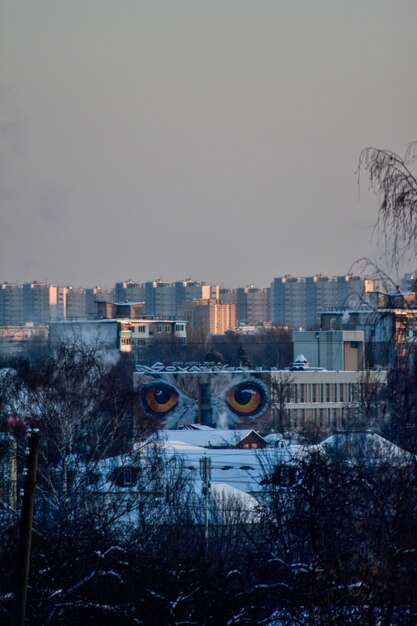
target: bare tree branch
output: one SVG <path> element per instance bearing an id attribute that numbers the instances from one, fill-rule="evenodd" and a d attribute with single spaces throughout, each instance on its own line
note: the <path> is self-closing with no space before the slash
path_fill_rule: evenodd
<path id="1" fill-rule="evenodd" d="M 365 169 L 369 175 L 371 188 L 378 194 L 380 203 L 376 228 L 380 239 L 384 239 L 386 251 L 397 268 L 406 253 L 417 251 L 417 180 L 408 167 L 417 157 L 417 146 L 415 142 L 408 145 L 405 158 L 401 158 L 392 151 L 368 147 L 362 151 L 359 158 L 358 173 L 358 184 L 361 170 Z"/>

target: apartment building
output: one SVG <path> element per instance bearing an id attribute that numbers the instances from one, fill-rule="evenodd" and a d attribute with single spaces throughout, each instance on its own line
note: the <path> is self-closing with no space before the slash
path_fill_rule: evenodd
<path id="1" fill-rule="evenodd" d="M 406 365 L 410 349 L 415 349 L 417 333 L 417 309 L 399 308 L 365 308 L 347 311 L 341 310 L 324 311 L 321 316 L 321 330 L 360 330 L 364 331 L 365 347 L 365 361 L 367 367 Z"/>
<path id="2" fill-rule="evenodd" d="M 233 303 L 225 303 L 216 299 L 200 299 L 185 303 L 179 307 L 179 313 L 188 323 L 191 330 L 196 333 L 203 333 L 205 336 L 223 334 L 228 331 L 236 329 L 236 305 Z"/>
<path id="3" fill-rule="evenodd" d="M 54 322 L 49 324 L 49 342 L 52 347 L 63 341 L 73 342 L 77 341 L 109 351 L 114 350 L 131 354 L 137 363 L 147 359 L 153 347 L 158 346 L 158 354 L 164 346 L 178 347 L 185 346 L 187 342 L 187 322 L 183 320 L 139 319 L 124 319 L 77 320 L 62 322 Z"/>
<path id="4" fill-rule="evenodd" d="M 245 324 L 249 326 L 256 326 L 269 321 L 269 289 L 258 288 L 251 285 L 250 286 L 236 289 L 236 311 L 237 323 L 241 325 Z"/>
<path id="5" fill-rule="evenodd" d="M 30 345 L 32 349 L 36 346 L 40 347 L 46 344 L 48 335 L 48 329 L 46 325 L 35 325 L 30 322 L 24 325 L 10 326 L 0 326 L 0 355 L 5 356 L 16 356 L 24 352 Z"/>
<path id="6" fill-rule="evenodd" d="M 349 274 L 342 276 L 324 276 L 319 274 L 311 277 L 295 277 L 288 275 L 274 279 L 271 285 L 270 298 L 270 316 L 273 323 L 288 326 L 295 330 L 307 330 L 320 327 L 318 315 L 321 311 L 337 307 L 357 307 L 363 300 L 368 290 L 372 288 L 371 280 Z"/>
<path id="7" fill-rule="evenodd" d="M 1 284 L 0 289 L 0 326 L 16 326 L 22 324 L 23 320 L 23 291 L 22 286 L 13 283 L 9 283 L 6 281 Z"/>
<path id="8" fill-rule="evenodd" d="M 32 322 L 41 325 L 47 323 L 50 319 L 49 295 L 50 291 L 50 285 L 46 283 L 35 282 L 23 284 L 23 323 Z"/>
<path id="9" fill-rule="evenodd" d="M 124 282 L 116 282 L 114 290 L 114 296 L 115 302 L 145 302 L 145 287 L 144 283 L 140 283 L 129 280 Z"/>
<path id="10" fill-rule="evenodd" d="M 174 318 L 178 313 L 178 307 L 185 303 L 195 299 L 206 299 L 219 298 L 219 287 L 195 281 L 187 277 L 185 280 L 172 282 L 160 280 L 150 281 L 142 283 L 134 282 L 130 280 L 125 282 L 116 283 L 114 291 L 115 297 L 115 302 L 144 302 L 144 314 L 166 318 Z"/>
<path id="11" fill-rule="evenodd" d="M 67 299 L 68 287 L 57 287 L 51 285 L 49 288 L 49 297 L 50 319 L 52 321 L 64 321 L 67 317 Z"/>

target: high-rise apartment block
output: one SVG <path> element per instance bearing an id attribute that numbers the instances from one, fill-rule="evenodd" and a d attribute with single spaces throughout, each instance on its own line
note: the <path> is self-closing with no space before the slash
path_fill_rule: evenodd
<path id="1" fill-rule="evenodd" d="M 244 324 L 251 326 L 255 326 L 270 320 L 269 319 L 269 289 L 258 288 L 251 285 L 246 288 L 236 288 L 236 311 L 237 323 Z"/>
<path id="2" fill-rule="evenodd" d="M 66 319 L 68 320 L 87 319 L 87 294 L 85 289 L 69 287 L 67 293 Z"/>
<path id="3" fill-rule="evenodd" d="M 0 287 L 0 326 L 13 326 L 20 325 L 23 320 L 23 290 L 20 285 L 3 282 Z"/>
<path id="4" fill-rule="evenodd" d="M 52 321 L 58 321 L 65 320 L 67 315 L 67 299 L 68 287 L 60 287 L 50 286 L 49 291 L 49 297 L 50 319 Z"/>
<path id="5" fill-rule="evenodd" d="M 115 284 L 114 293 L 115 303 L 127 302 L 145 302 L 145 283 L 138 283 L 130 280 L 123 282 L 118 282 Z"/>
<path id="6" fill-rule="evenodd" d="M 49 296 L 50 286 L 46 283 L 35 282 L 23 284 L 23 323 L 30 322 L 40 325 L 44 324 L 50 320 Z"/>
<path id="7" fill-rule="evenodd" d="M 307 277 L 294 277 L 288 275 L 274 279 L 271 285 L 270 300 L 271 321 L 276 324 L 288 326 L 294 329 L 311 329 L 318 326 L 318 315 L 321 311 L 337 307 L 346 307 L 357 306 L 371 287 L 370 281 L 359 276 L 348 274 L 343 276 L 328 276 L 318 275 Z"/>
<path id="8" fill-rule="evenodd" d="M 96 302 L 103 300 L 112 301 L 112 295 L 110 291 L 97 287 L 89 289 L 56 286 L 45 283 L 33 282 L 21 285 L 5 282 L 0 285 L 0 326 L 19 326 L 29 323 L 37 325 L 44 325 L 51 321 L 55 322 L 76 319 L 93 319 L 96 315 Z"/>
<path id="9" fill-rule="evenodd" d="M 121 282 L 115 284 L 115 302 L 144 302 L 144 314 L 150 316 L 156 316 L 166 318 L 174 318 L 178 313 L 178 307 L 185 303 L 195 299 L 206 299 L 219 298 L 219 287 L 215 286 L 209 285 L 188 279 L 182 281 L 170 282 L 158 280 L 139 283 L 131 281 Z"/>

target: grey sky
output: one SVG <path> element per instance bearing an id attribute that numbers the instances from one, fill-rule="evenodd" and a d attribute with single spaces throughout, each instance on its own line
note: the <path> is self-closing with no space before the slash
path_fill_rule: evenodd
<path id="1" fill-rule="evenodd" d="M 1 0 L 0 5 L 0 280 L 47 280 L 56 284 L 109 285 L 129 277 L 140 280 L 193 278 L 232 285 L 268 285 L 274 276 L 285 274 L 344 273 L 358 256 L 380 257 L 374 241 L 370 241 L 378 200 L 368 192 L 365 177 L 359 200 L 355 171 L 360 150 L 369 144 L 403 153 L 408 142 L 417 138 L 417 2 L 374 0 L 272 0 L 145 1 L 67 0 Z"/>

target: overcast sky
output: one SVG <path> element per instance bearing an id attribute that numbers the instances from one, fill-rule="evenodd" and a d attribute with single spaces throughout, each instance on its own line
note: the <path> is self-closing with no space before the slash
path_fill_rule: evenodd
<path id="1" fill-rule="evenodd" d="M 377 199 L 367 191 L 368 181 L 363 177 L 360 198 L 355 173 L 361 148 L 371 145 L 404 153 L 407 143 L 417 138 L 417 1 L 381 0 L 204 0 L 83 0 L 0 0 L 0 281 L 46 280 L 58 284 L 110 286 L 120 280 L 182 279 L 187 276 L 229 286 L 268 285 L 275 275 L 344 274 L 358 257 L 369 256 L 383 264 L 372 230 L 377 214 Z"/>

